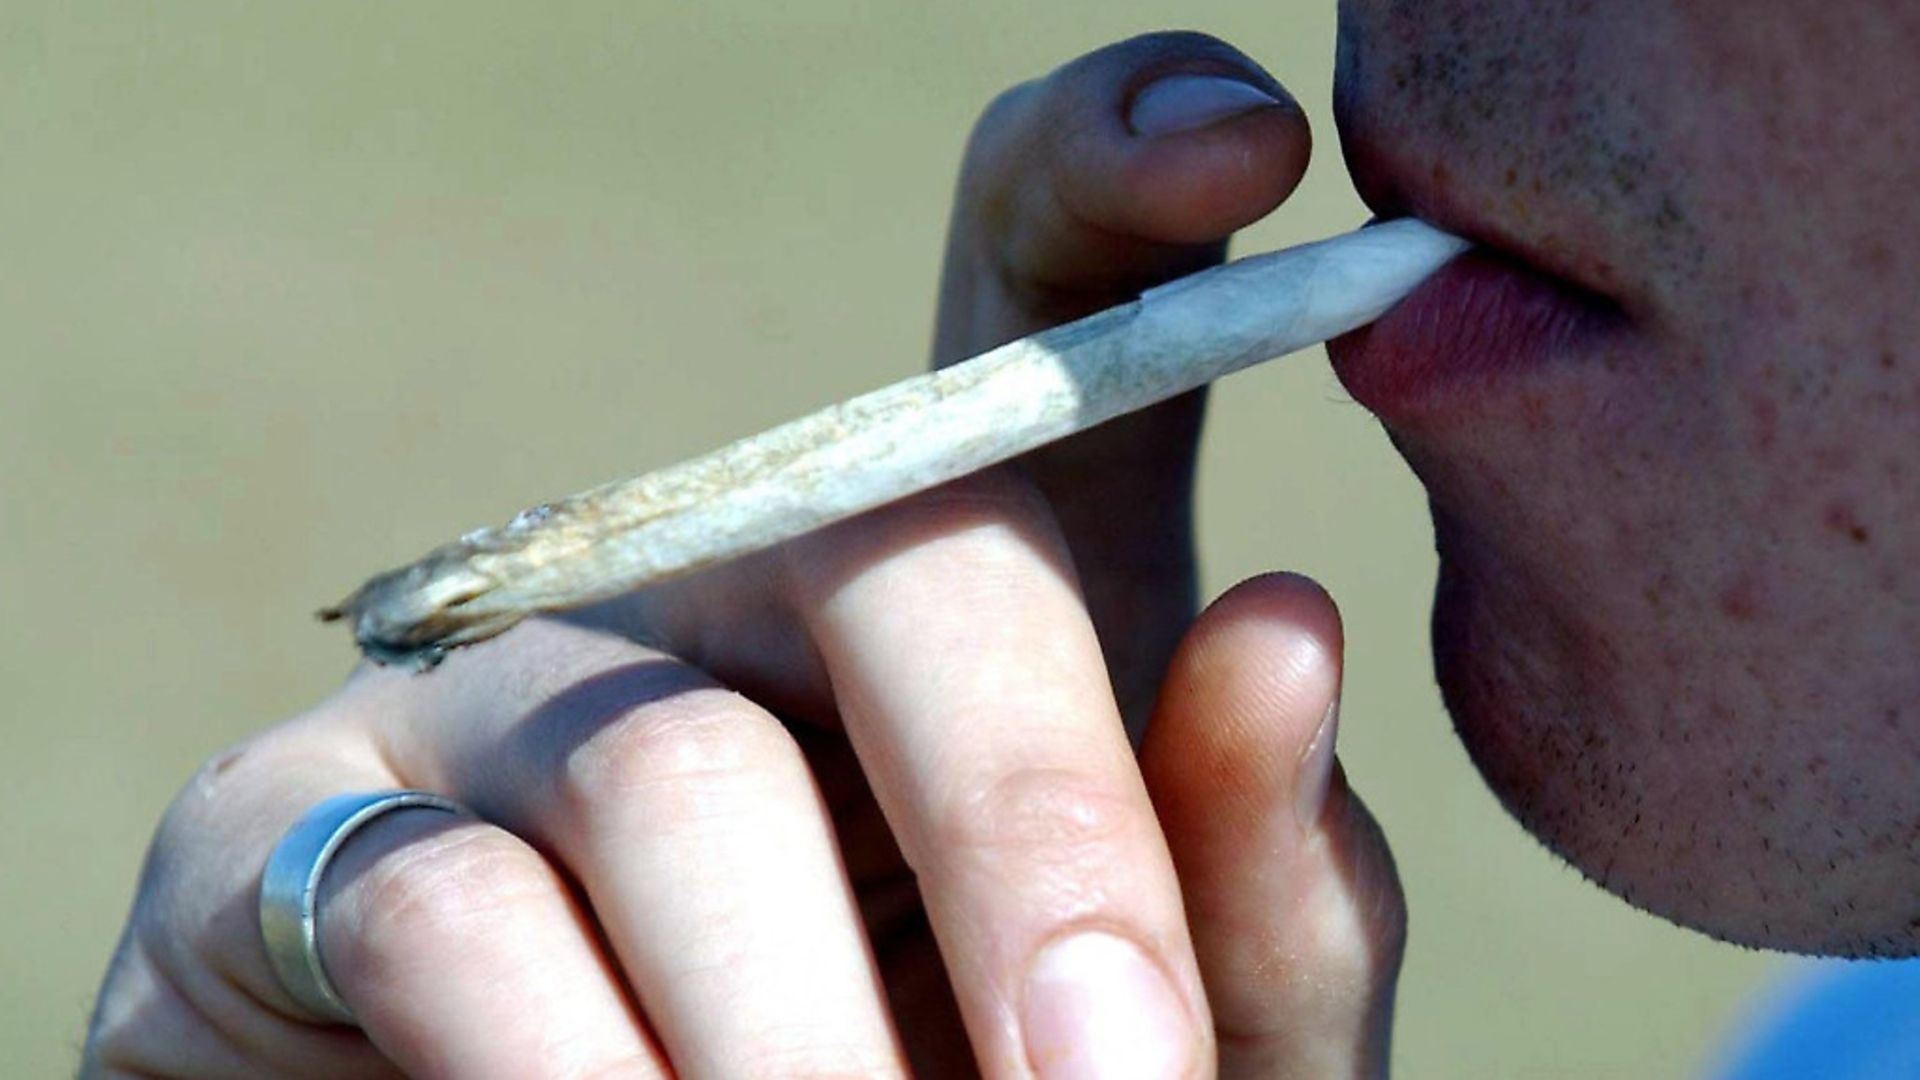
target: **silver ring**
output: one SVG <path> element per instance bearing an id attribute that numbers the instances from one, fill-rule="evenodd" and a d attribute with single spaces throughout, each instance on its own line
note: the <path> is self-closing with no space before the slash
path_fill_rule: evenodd
<path id="1" fill-rule="evenodd" d="M 443 796 L 414 789 L 337 795 L 317 804 L 289 829 L 271 853 L 262 877 L 259 898 L 259 924 L 270 963 L 283 988 L 304 1008 L 334 1023 L 354 1024 L 356 1020 L 328 977 L 317 946 L 316 903 L 321 878 L 334 855 L 356 831 L 387 812 L 420 806 L 465 816 L 465 808 Z"/>

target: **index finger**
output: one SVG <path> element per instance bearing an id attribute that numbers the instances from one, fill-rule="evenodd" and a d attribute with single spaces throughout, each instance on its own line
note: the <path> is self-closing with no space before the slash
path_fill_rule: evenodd
<path id="1" fill-rule="evenodd" d="M 1063 544 L 1037 492 L 1006 473 L 990 471 L 795 544 L 789 562 L 793 597 L 828 671 L 846 729 L 904 854 L 915 873 L 978 1059 L 988 1076 L 1187 1076 L 1211 1059 L 1210 1024 L 1182 908 L 1179 884 L 1122 725 L 1102 657 Z"/>

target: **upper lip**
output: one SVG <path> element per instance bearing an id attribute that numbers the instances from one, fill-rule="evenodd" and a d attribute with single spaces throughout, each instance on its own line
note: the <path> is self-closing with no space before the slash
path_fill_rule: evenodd
<path id="1" fill-rule="evenodd" d="M 1393 139 L 1398 151 L 1389 152 L 1363 127 L 1359 134 L 1344 134 L 1343 147 L 1352 181 L 1363 203 L 1381 219 L 1413 216 L 1537 272 L 1559 280 L 1614 306 L 1618 301 L 1591 274 L 1589 261 L 1577 261 L 1564 243 L 1550 244 L 1485 212 L 1468 188 L 1436 158 L 1425 160 L 1413 139 Z M 1519 180 L 1510 174 L 1509 183 Z"/>

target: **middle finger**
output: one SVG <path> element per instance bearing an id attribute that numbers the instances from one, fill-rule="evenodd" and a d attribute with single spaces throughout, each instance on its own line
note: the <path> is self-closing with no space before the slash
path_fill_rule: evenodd
<path id="1" fill-rule="evenodd" d="M 796 543 L 789 562 L 797 605 L 827 669 L 844 724 L 903 851 L 918 877 L 979 1062 L 991 1076 L 1169 1076 L 1196 1074 L 1211 1057 L 1205 1002 L 1183 914 L 1178 881 L 1121 722 L 1100 650 L 1061 540 L 1037 493 L 1005 472 L 990 471 Z"/>

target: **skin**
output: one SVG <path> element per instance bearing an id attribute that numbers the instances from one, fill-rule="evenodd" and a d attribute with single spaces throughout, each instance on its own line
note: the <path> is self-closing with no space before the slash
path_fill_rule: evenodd
<path id="1" fill-rule="evenodd" d="M 1553 258 L 1553 269 L 1619 304 L 1622 323 L 1600 348 L 1477 389 L 1470 401 L 1385 417 L 1389 432 L 1430 493 L 1442 565 L 1434 618 L 1437 671 L 1461 736 L 1493 788 L 1527 828 L 1596 881 L 1641 907 L 1745 945 L 1848 955 L 1906 956 L 1920 951 L 1920 666 L 1920 584 L 1908 570 L 1920 556 L 1920 319 L 1920 211 L 1908 195 L 1920 152 L 1911 117 L 1920 17 L 1902 5 L 1358 3 L 1343 4 L 1338 100 L 1343 136 L 1368 196 L 1391 200 L 1382 177 L 1416 177 L 1410 209 L 1437 205 Z"/>
<path id="2" fill-rule="evenodd" d="M 1116 1065 L 1149 1075 L 1370 1076 L 1383 1072 L 1405 909 L 1385 842 L 1333 762 L 1342 637 L 1331 599 L 1305 579 L 1276 574 L 1242 584 L 1195 617 L 1190 499 L 1202 400 L 1197 394 L 765 554 L 561 621 L 539 620 L 450 658 L 430 678 L 367 668 L 325 703 L 209 761 L 163 819 L 93 1021 L 84 1075 L 717 1076 L 1087 1076 Z M 1161 35 L 1103 49 L 993 102 L 970 139 L 946 258 L 934 363 L 949 362 L 1220 259 L 1229 233 L 1271 211 L 1296 185 L 1310 152 L 1305 119 L 1274 80 L 1227 45 L 1196 35 Z M 319 1026 L 273 979 L 253 916 L 261 865 L 286 827 L 327 794 L 406 786 L 432 788 L 474 808 L 478 821 L 408 810 L 382 817 L 345 844 L 319 890 L 319 949 L 359 1028 Z M 1047 986 L 1083 995 L 1119 984 L 1108 969 L 1040 979 L 1050 946 L 1089 931 L 1105 957 L 1132 951 L 1151 974 L 1148 1008 L 1083 1037 L 1059 1029 Z M 1175 74 L 1226 76 L 1264 89 L 1271 101 L 1201 128 L 1142 134 L 1126 122 L 1136 92 Z"/>
<path id="3" fill-rule="evenodd" d="M 1383 1073 L 1405 912 L 1385 843 L 1332 760 L 1342 644 L 1332 601 L 1302 578 L 1255 578 L 1194 617 L 1190 479 L 1203 402 L 1195 395 L 749 561 L 461 652 L 426 680 L 369 669 L 310 711 L 210 760 L 162 820 L 88 1039 L 85 1075 L 327 1075 L 1082 1075 L 1098 1044 L 1050 1035 L 1028 974 L 1051 941 L 1090 928 L 1137 949 L 1162 986 L 1136 1057 L 1160 1076 L 1368 1076 Z M 1915 264 L 1899 240 L 1920 234 L 1901 182 L 1920 164 L 1896 119 L 1916 42 L 1914 17 L 1844 0 L 1803 16 L 1790 5 L 1472 5 L 1433 0 L 1344 6 L 1339 118 L 1365 194 L 1380 202 L 1437 199 L 1555 257 L 1554 269 L 1619 306 L 1604 355 L 1511 373 L 1470 400 L 1383 417 L 1432 495 L 1443 564 L 1436 615 L 1438 669 L 1464 739 L 1507 804 L 1554 848 L 1632 901 L 1743 942 L 1853 953 L 1915 952 L 1915 586 L 1901 572 L 1920 551 L 1920 507 L 1909 465 L 1920 403 Z M 1274 209 L 1297 183 L 1310 146 L 1304 121 L 1269 75 L 1225 45 L 1196 35 L 1157 35 L 1106 48 L 1000 97 L 969 142 L 946 258 L 934 362 L 948 362 L 1219 259 L 1229 233 Z M 327 794 L 424 786 L 472 805 L 479 820 L 401 811 L 355 835 L 322 883 L 320 949 L 360 1028 L 319 1026 L 272 979 L 252 919 L 260 865 L 288 824 Z M 1139 91 L 1176 73 L 1235 77 L 1276 100 L 1203 127 L 1150 134 L 1126 122 Z"/>

